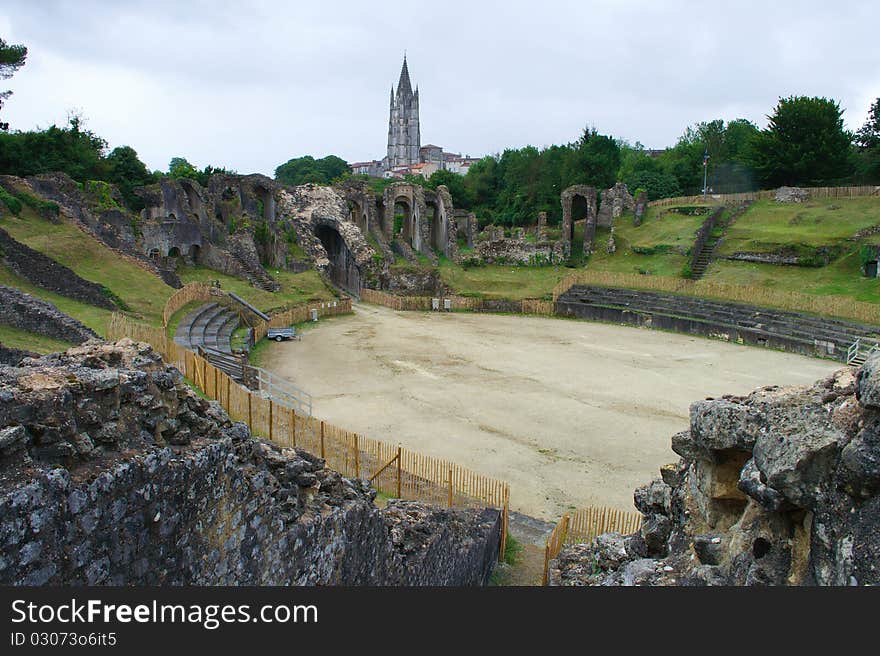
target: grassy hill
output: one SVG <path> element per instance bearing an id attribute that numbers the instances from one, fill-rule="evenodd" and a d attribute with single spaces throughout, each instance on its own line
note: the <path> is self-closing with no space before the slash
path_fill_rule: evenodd
<path id="1" fill-rule="evenodd" d="M 880 304 L 880 281 L 861 276 L 859 250 L 863 244 L 880 244 L 880 234 L 857 237 L 857 233 L 880 224 L 880 197 L 849 199 L 819 199 L 801 204 L 782 204 L 771 201 L 757 201 L 724 231 L 722 240 L 704 280 L 847 298 Z M 692 215 L 690 209 L 679 211 L 672 207 L 649 208 L 641 227 L 633 226 L 632 215 L 625 215 L 616 221 L 614 235 L 617 251 L 610 255 L 605 250 L 611 231 L 602 228 L 597 231 L 594 252 L 584 266 L 591 270 L 680 278 L 696 233 L 706 215 Z M 560 278 L 573 269 L 564 267 L 532 268 L 528 267 L 486 266 L 466 270 L 455 264 L 443 262 L 440 269 L 444 281 L 460 293 L 515 298 L 547 296 Z M 786 252 L 803 255 L 803 262 L 814 262 L 817 253 L 831 253 L 831 261 L 825 266 L 793 266 L 725 260 L 721 258 L 737 252 L 764 253 Z M 576 228 L 573 253 L 582 245 L 582 229 Z"/>
<path id="2" fill-rule="evenodd" d="M 127 314 L 139 321 L 153 325 L 161 325 L 164 303 L 175 290 L 167 285 L 157 276 L 130 259 L 121 256 L 72 222 L 62 218 L 57 224 L 45 219 L 32 209 L 25 206 L 16 217 L 4 206 L 0 206 L 0 226 L 15 239 L 63 264 L 85 279 L 106 287 L 111 295 L 121 300 Z M 312 300 L 331 300 L 335 295 L 326 286 L 316 271 L 309 271 L 299 274 L 283 271 L 271 272 L 282 285 L 280 292 L 272 293 L 257 289 L 242 280 L 200 267 L 181 266 L 178 272 L 183 282 L 219 280 L 222 288 L 236 293 L 258 307 L 267 311 Z M 43 289 L 22 278 L 0 262 L 0 284 L 14 287 L 54 304 L 62 311 L 76 318 L 99 334 L 105 334 L 112 312 Z M 46 352 L 65 347 L 63 343 L 26 334 L 6 326 L 0 326 L 0 341 L 11 346 Z"/>

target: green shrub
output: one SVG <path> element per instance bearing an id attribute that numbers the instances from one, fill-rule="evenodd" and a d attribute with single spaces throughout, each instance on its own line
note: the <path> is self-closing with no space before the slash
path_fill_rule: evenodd
<path id="1" fill-rule="evenodd" d="M 0 198 L 6 206 L 14 215 L 18 216 L 22 209 L 22 204 L 16 197 L 12 195 L 4 188 L 0 186 Z"/>

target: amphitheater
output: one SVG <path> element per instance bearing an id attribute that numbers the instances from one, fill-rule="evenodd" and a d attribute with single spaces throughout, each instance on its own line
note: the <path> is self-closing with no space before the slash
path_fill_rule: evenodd
<path id="1" fill-rule="evenodd" d="M 300 341 L 269 345 L 261 361 L 268 368 L 295 381 L 307 381 L 319 417 L 376 439 L 398 440 L 405 446 L 510 482 L 512 510 L 552 522 L 570 508 L 595 505 L 631 509 L 633 488 L 655 476 L 659 467 L 678 458 L 669 448 L 669 436 L 688 427 L 688 405 L 700 397 L 747 392 L 761 385 L 807 384 L 841 367 L 839 363 L 686 335 L 612 325 L 538 317 L 460 313 L 398 312 L 380 306 L 358 304 L 353 314 L 318 323 Z"/>

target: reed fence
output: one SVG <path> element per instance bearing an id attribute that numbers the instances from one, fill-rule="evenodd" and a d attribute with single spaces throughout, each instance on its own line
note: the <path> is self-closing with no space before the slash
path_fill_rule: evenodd
<path id="1" fill-rule="evenodd" d="M 637 512 L 604 507 L 587 507 L 563 515 L 548 537 L 545 548 L 543 585 L 548 585 L 549 563 L 556 558 L 565 545 L 587 543 L 597 536 L 607 532 L 618 532 L 622 534 L 630 534 L 640 529 L 643 516 Z"/>
<path id="2" fill-rule="evenodd" d="M 114 339 L 128 338 L 148 343 L 183 374 L 205 396 L 219 402 L 233 420 L 245 422 L 254 435 L 264 437 L 283 447 L 301 448 L 325 459 L 328 466 L 346 476 L 367 479 L 379 490 L 393 497 L 420 501 L 448 507 L 495 507 L 502 511 L 502 531 L 501 554 L 505 551 L 508 526 L 509 486 L 507 482 L 477 473 L 450 461 L 422 454 L 395 444 L 363 436 L 307 415 L 301 414 L 237 383 L 228 375 L 197 354 L 177 344 L 167 336 L 166 329 L 139 324 L 118 313 L 113 313 L 109 324 L 107 338 Z M 312 307 L 293 308 L 257 325 L 255 330 L 262 338 L 270 326 L 288 325 L 309 319 L 313 308 L 323 317 L 351 311 L 351 299 L 345 299 Z M 199 298 L 197 289 L 190 294 L 183 294 L 175 301 L 179 307 Z"/>
<path id="3" fill-rule="evenodd" d="M 874 325 L 880 325 L 880 305 L 843 298 L 813 295 L 796 292 L 789 292 L 754 286 L 739 285 L 703 280 L 692 280 L 668 277 L 597 271 L 586 269 L 569 274 L 553 288 L 554 303 L 574 285 L 591 285 L 657 291 L 736 302 L 791 311 L 850 319 Z"/>
<path id="4" fill-rule="evenodd" d="M 186 305 L 191 302 L 199 300 L 204 301 L 209 301 L 218 296 L 222 296 L 222 292 L 217 288 L 203 283 L 194 282 L 189 283 L 178 290 L 166 301 L 163 312 L 163 325 L 167 327 L 173 315 Z"/>
<path id="5" fill-rule="evenodd" d="M 721 204 L 760 200 L 767 200 L 775 198 L 776 189 L 750 192 L 708 195 L 709 196 L 698 195 L 659 199 L 649 202 L 648 207 L 661 207 L 668 206 L 701 204 L 705 202 Z M 817 187 L 809 187 L 805 188 L 810 194 L 810 198 L 852 198 L 870 196 L 880 196 L 880 186 L 867 185 L 869 186 Z"/>
<path id="6" fill-rule="evenodd" d="M 433 309 L 433 300 L 438 299 L 440 309 L 444 309 L 444 301 L 449 300 L 451 305 L 450 309 L 458 311 L 497 311 L 501 305 L 503 310 L 525 314 L 546 315 L 554 315 L 554 303 L 540 299 L 504 300 L 489 300 L 477 297 L 471 297 L 455 295 L 437 296 L 405 296 L 364 288 L 360 294 L 362 301 L 391 308 L 400 311 L 429 311 Z"/>

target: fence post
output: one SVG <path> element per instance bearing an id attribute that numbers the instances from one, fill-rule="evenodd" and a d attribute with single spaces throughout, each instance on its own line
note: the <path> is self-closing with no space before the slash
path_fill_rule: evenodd
<path id="1" fill-rule="evenodd" d="M 273 411 L 274 405 L 272 400 L 270 397 L 269 402 L 269 440 L 272 441 L 273 439 Z"/>
<path id="2" fill-rule="evenodd" d="M 202 376 L 202 390 L 207 396 L 207 391 L 208 387 L 207 382 L 207 358 L 203 359 Z"/>
<path id="3" fill-rule="evenodd" d="M 296 415 L 294 409 L 291 408 L 290 411 L 291 424 L 292 444 L 295 449 L 296 446 Z"/>
<path id="4" fill-rule="evenodd" d="M 448 507 L 451 508 L 453 504 L 453 473 L 452 468 L 449 468 L 448 473 Z"/>
<path id="5" fill-rule="evenodd" d="M 396 459 L 397 457 L 397 498 L 401 498 L 401 447 L 402 446 L 398 445 L 397 454 Z"/>
<path id="6" fill-rule="evenodd" d="M 354 434 L 354 438 L 355 472 L 355 478 L 360 478 L 359 473 L 359 465 L 360 467 L 359 459 L 359 443 L 358 434 Z"/>
<path id="7" fill-rule="evenodd" d="M 248 425 L 253 433 L 252 412 L 252 396 L 250 392 L 248 392 Z"/>
<path id="8" fill-rule="evenodd" d="M 321 458 L 325 460 L 325 431 L 324 422 L 323 419 L 320 423 L 320 450 Z"/>

